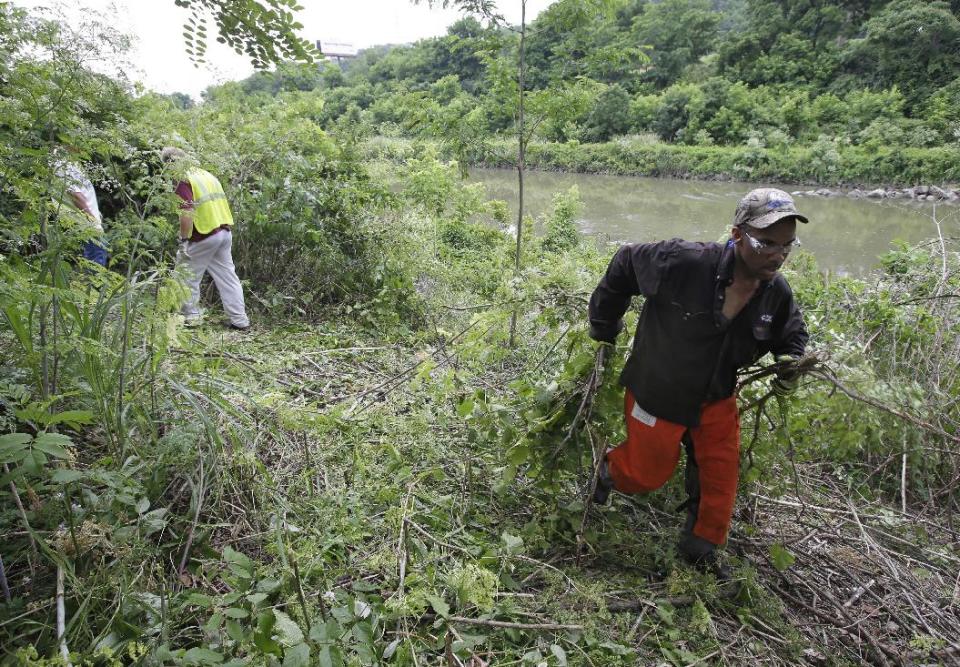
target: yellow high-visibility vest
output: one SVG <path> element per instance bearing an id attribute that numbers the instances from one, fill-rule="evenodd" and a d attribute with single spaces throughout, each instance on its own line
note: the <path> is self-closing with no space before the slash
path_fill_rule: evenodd
<path id="1" fill-rule="evenodd" d="M 223 189 L 218 179 L 210 173 L 198 168 L 190 170 L 187 175 L 193 192 L 194 208 L 193 225 L 195 230 L 202 234 L 208 234 L 222 225 L 233 225 L 233 217 Z"/>

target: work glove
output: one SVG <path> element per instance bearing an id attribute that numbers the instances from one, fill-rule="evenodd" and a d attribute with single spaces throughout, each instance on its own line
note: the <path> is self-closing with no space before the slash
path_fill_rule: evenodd
<path id="1" fill-rule="evenodd" d="M 591 322 L 589 327 L 588 334 L 590 338 L 600 343 L 612 345 L 614 344 L 618 335 L 624 329 L 624 323 L 621 318 L 614 323 L 612 327 L 608 326 L 597 326 L 595 323 Z"/>
<path id="2" fill-rule="evenodd" d="M 186 259 L 188 255 L 187 251 L 190 243 L 189 239 L 185 239 L 181 238 L 178 242 L 177 258 L 180 260 Z"/>
<path id="3" fill-rule="evenodd" d="M 613 343 L 606 342 L 598 341 L 597 354 L 598 360 L 601 366 L 606 366 L 608 360 L 612 355 L 615 347 Z"/>
<path id="4" fill-rule="evenodd" d="M 777 371 L 777 376 L 772 383 L 772 388 L 775 394 L 779 396 L 787 396 L 793 393 L 798 387 L 800 374 L 796 367 L 796 359 L 789 355 L 784 354 L 775 356 L 775 361 L 778 366 Z"/>

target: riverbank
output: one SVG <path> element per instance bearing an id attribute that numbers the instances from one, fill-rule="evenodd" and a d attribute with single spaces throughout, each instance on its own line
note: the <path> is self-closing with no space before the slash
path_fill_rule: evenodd
<path id="1" fill-rule="evenodd" d="M 808 146 L 772 147 L 750 146 L 688 146 L 625 139 L 604 143 L 531 143 L 526 154 L 527 167 L 534 170 L 602 174 L 800 184 L 813 186 L 813 191 L 829 186 L 833 193 L 848 191 L 874 192 L 879 189 L 891 191 L 918 186 L 939 188 L 948 194 L 943 198 L 960 200 L 960 191 L 951 196 L 960 180 L 960 147 L 870 150 L 857 146 L 847 146 L 831 141 L 820 141 Z M 376 137 L 366 141 L 365 150 L 369 157 L 401 162 L 421 152 L 423 143 L 403 139 Z M 515 143 L 510 140 L 495 140 L 475 150 L 469 157 L 471 167 L 508 168 L 515 166 Z"/>

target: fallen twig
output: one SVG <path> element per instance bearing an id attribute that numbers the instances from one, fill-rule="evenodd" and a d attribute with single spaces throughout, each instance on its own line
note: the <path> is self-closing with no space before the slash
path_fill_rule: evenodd
<path id="1" fill-rule="evenodd" d="M 0 555 L 0 587 L 2 590 L 4 596 L 5 602 L 9 604 L 11 601 L 11 594 L 9 588 L 5 570 L 2 558 Z"/>
<path id="2" fill-rule="evenodd" d="M 56 588 L 56 627 L 57 639 L 61 656 L 67 667 L 72 667 L 70 656 L 66 640 L 66 627 L 64 579 L 64 574 L 63 567 L 58 565 L 57 569 Z"/>
<path id="3" fill-rule="evenodd" d="M 451 616 L 448 620 L 453 622 L 499 628 L 526 630 L 559 631 L 582 631 L 584 626 L 572 624 L 542 623 L 536 623 L 532 624 L 470 618 L 455 616 Z"/>

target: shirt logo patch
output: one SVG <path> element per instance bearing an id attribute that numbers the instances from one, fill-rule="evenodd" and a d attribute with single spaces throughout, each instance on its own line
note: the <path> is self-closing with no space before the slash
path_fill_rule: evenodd
<path id="1" fill-rule="evenodd" d="M 631 412 L 631 416 L 638 421 L 648 426 L 652 427 L 656 424 L 657 418 L 645 411 L 635 402 Z"/>
<path id="2" fill-rule="evenodd" d="M 769 324 L 773 322 L 773 316 L 769 314 L 761 314 L 760 318 L 761 322 Z"/>

